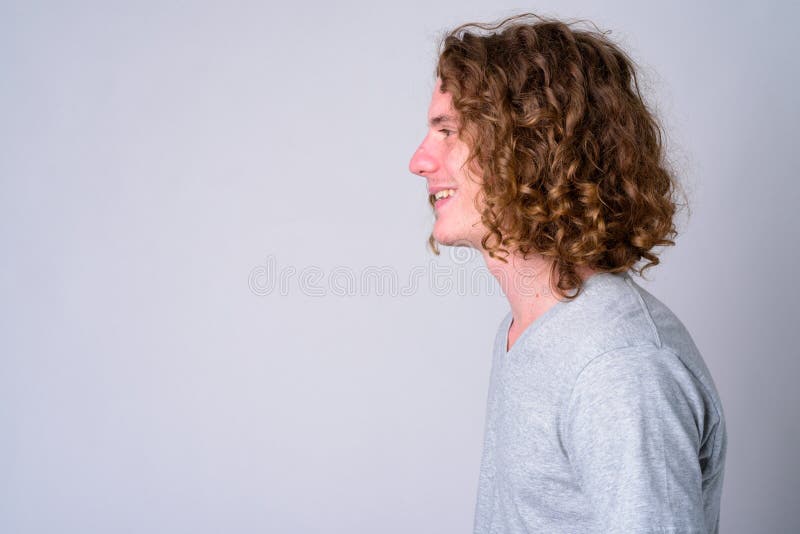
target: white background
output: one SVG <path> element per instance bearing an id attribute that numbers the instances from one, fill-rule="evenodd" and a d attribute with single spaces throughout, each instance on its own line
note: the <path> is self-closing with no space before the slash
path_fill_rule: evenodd
<path id="1" fill-rule="evenodd" d="M 385 4 L 362 2 L 272 5 L 266 2 L 0 2 L 0 525 L 2 533 L 213 532 L 260 533 L 452 533 L 471 530 L 492 340 L 507 307 L 496 287 L 456 282 L 480 272 L 478 258 L 448 249 L 436 259 L 425 248 L 432 221 L 423 180 L 407 173 L 407 162 L 423 134 L 439 35 L 457 23 L 494 20 L 521 10 L 592 20 L 624 46 L 642 67 L 647 97 L 668 129 L 671 157 L 691 198 L 691 216 L 681 218 L 682 234 L 642 285 L 670 306 L 688 326 L 713 373 L 727 413 L 729 448 L 722 512 L 723 533 L 799 532 L 798 323 L 797 240 L 798 9 L 781 2 L 738 3 L 541 1 L 535 5 L 447 0 Z M 396 275 L 402 287 L 380 291 L 359 282 L 375 267 Z M 330 283 L 351 274 L 357 287 L 343 294 Z M 288 286 L 269 291 L 267 273 L 283 273 Z M 425 272 L 416 289 L 407 282 L 414 272 Z"/>

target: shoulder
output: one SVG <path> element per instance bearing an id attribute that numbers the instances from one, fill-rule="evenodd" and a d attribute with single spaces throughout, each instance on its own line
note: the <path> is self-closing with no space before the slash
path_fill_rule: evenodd
<path id="1" fill-rule="evenodd" d="M 594 442 L 605 439 L 615 440 L 624 435 L 632 437 L 655 433 L 661 436 L 677 436 L 698 451 L 714 435 L 718 445 L 707 444 L 713 448 L 724 445 L 724 419 L 720 400 L 714 386 L 696 373 L 672 348 L 647 344 L 618 348 L 601 354 L 589 360 L 577 374 L 567 398 L 563 420 L 565 436 Z"/>
<path id="2" fill-rule="evenodd" d="M 574 401 L 576 397 L 589 395 L 602 396 L 652 396 L 651 392 L 669 388 L 678 388 L 684 391 L 697 389 L 698 380 L 678 355 L 672 349 L 650 343 L 644 343 L 615 348 L 588 358 L 582 368 L 577 372 L 570 397 Z"/>
<path id="3" fill-rule="evenodd" d="M 664 341 L 659 322 L 677 319 L 663 304 L 636 284 L 628 274 L 599 273 L 586 280 L 583 291 L 568 307 L 574 307 L 573 314 L 577 316 L 573 320 L 579 320 L 590 335 L 604 342 L 599 348 L 606 350 L 627 345 L 653 344 L 660 347 Z M 658 310 L 657 318 L 652 313 L 654 309 Z"/>
<path id="4" fill-rule="evenodd" d="M 706 377 L 708 372 L 688 330 L 678 318 L 665 304 L 635 283 L 628 274 L 599 273 L 587 279 L 581 294 L 572 301 L 563 303 L 556 320 L 550 322 L 542 340 L 552 345 L 563 354 L 576 359 L 577 371 L 598 355 L 612 352 L 625 347 L 655 347 L 677 355 L 696 375 Z"/>

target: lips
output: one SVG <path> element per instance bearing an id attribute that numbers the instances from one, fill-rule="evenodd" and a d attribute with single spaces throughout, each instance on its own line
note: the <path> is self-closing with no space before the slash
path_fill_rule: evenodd
<path id="1" fill-rule="evenodd" d="M 456 187 L 434 187 L 429 189 L 429 203 L 434 207 L 438 208 L 448 202 L 456 193 Z"/>
<path id="2" fill-rule="evenodd" d="M 440 195 L 433 195 L 429 196 L 431 204 L 435 210 L 439 210 L 446 204 L 451 202 L 456 193 L 452 190 L 448 190 L 450 194 Z M 441 198 L 436 198 L 438 196 Z"/>
<path id="3" fill-rule="evenodd" d="M 438 210 L 442 208 L 445 204 L 450 202 L 452 199 L 452 197 L 445 197 L 447 198 L 443 198 L 436 200 L 435 200 L 433 204 L 435 209 Z"/>
<path id="4" fill-rule="evenodd" d="M 447 198 L 455 194 L 455 189 L 453 188 L 449 188 L 451 189 L 444 189 L 440 190 L 433 195 L 435 200 L 444 199 L 442 198 Z"/>

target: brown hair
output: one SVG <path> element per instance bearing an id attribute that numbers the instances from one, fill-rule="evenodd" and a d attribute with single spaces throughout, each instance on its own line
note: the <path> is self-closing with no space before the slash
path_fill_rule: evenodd
<path id="1" fill-rule="evenodd" d="M 483 175 L 481 217 L 488 231 L 481 241 L 490 256 L 505 261 L 511 249 L 525 255 L 536 252 L 553 261 L 551 274 L 561 297 L 571 299 L 581 292 L 582 281 L 575 268 L 583 266 L 602 272 L 642 271 L 659 263 L 652 247 L 674 245 L 677 184 L 665 161 L 661 127 L 642 99 L 633 61 L 604 34 L 525 13 L 492 25 L 466 23 L 444 37 L 437 67 L 442 91 L 450 92 L 471 152 L 467 163 L 479 167 Z M 438 255 L 438 250 L 431 234 L 430 245 Z M 645 264 L 637 269 L 634 265 L 644 258 Z"/>

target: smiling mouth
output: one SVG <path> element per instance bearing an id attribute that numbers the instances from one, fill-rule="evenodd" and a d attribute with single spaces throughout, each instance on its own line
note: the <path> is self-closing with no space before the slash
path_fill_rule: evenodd
<path id="1" fill-rule="evenodd" d="M 434 201 L 437 201 L 444 198 L 447 198 L 454 195 L 455 193 L 455 189 L 445 189 L 440 191 L 433 195 Z"/>
<path id="2" fill-rule="evenodd" d="M 456 189 L 445 189 L 433 194 L 429 195 L 429 202 L 433 208 L 444 203 L 448 199 L 454 195 L 455 195 Z"/>

